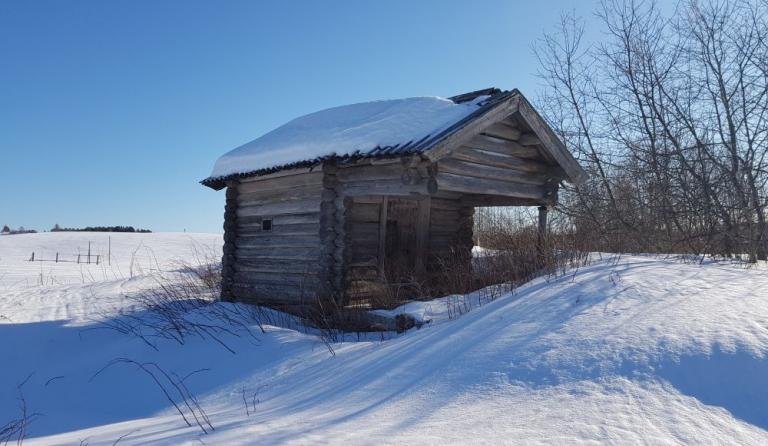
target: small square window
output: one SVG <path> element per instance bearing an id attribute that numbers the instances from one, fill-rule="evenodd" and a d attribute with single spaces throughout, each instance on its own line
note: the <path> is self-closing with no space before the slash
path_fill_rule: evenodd
<path id="1" fill-rule="evenodd" d="M 262 222 L 262 231 L 271 231 L 272 229 L 272 219 L 263 219 Z"/>

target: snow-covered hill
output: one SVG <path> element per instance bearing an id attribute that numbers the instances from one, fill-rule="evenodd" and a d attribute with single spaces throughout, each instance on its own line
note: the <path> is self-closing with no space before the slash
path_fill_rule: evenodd
<path id="1" fill-rule="evenodd" d="M 190 339 L 184 345 L 161 340 L 158 352 L 136 338 L 107 330 L 93 330 L 106 307 L 121 303 L 120 294 L 150 285 L 147 275 L 107 277 L 90 282 L 38 285 L 17 281 L 0 292 L 0 397 L 0 425 L 19 416 L 19 382 L 29 413 L 37 413 L 29 427 L 28 444 L 111 444 L 121 436 L 120 444 L 566 444 L 578 443 L 651 444 L 767 444 L 768 435 L 768 267 L 711 262 L 700 265 L 655 257 L 626 256 L 596 259 L 593 264 L 562 277 L 536 281 L 453 320 L 447 320 L 446 299 L 409 306 L 433 321 L 420 329 L 387 339 L 335 343 L 333 357 L 316 337 L 285 328 L 267 327 L 267 332 L 226 338 L 235 355 L 210 340 Z M 181 377 L 207 413 L 215 430 L 208 434 L 187 426 L 149 376 L 124 362 L 96 373 L 116 357 L 154 364 Z M 156 234 L 158 246 L 151 246 L 157 258 L 177 259 L 193 252 L 191 240 L 215 244 L 218 236 Z M 9 245 L 23 255 L 42 235 L 0 240 L 0 275 L 6 273 Z M 160 269 L 173 266 L 170 260 L 156 262 Z"/>

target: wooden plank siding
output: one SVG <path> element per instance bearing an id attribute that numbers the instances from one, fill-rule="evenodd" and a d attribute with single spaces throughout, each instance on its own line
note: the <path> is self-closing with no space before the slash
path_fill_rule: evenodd
<path id="1" fill-rule="evenodd" d="M 273 175 L 241 179 L 237 185 L 235 219 L 224 235 L 233 242 L 234 263 L 231 268 L 230 293 L 239 300 L 267 303 L 300 304 L 315 297 L 325 273 L 321 259 L 323 254 L 321 216 L 324 193 L 323 184 L 324 172 L 297 169 Z M 265 229 L 263 225 L 264 220 L 271 220 L 270 229 Z M 233 232 L 234 236 L 226 236 L 227 232 Z"/>
<path id="2" fill-rule="evenodd" d="M 484 133 L 471 138 L 448 156 L 437 161 L 437 174 L 435 178 L 438 190 L 457 192 L 471 196 L 480 195 L 526 199 L 538 204 L 549 204 L 555 196 L 556 185 L 564 175 L 558 167 L 549 163 L 540 146 L 533 144 L 525 145 L 520 142 L 523 136 L 511 122 L 503 121 L 487 128 Z M 526 139 L 525 144 L 534 142 Z"/>

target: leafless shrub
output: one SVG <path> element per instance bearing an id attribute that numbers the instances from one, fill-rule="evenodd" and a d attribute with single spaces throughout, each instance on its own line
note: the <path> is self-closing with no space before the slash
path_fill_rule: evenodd
<path id="1" fill-rule="evenodd" d="M 379 308 L 392 309 L 408 301 L 430 299 L 446 295 L 450 318 L 461 315 L 475 307 L 492 301 L 504 294 L 515 290 L 517 286 L 539 276 L 555 277 L 576 270 L 589 262 L 590 252 L 595 245 L 593 236 L 574 226 L 565 217 L 553 211 L 548 230 L 540 235 L 537 214 L 523 208 L 478 208 L 475 213 L 474 241 L 476 246 L 471 252 L 468 246 L 456 246 L 427 260 L 427 273 L 418 274 L 404 261 L 385 263 L 381 276 L 367 281 L 357 281 L 352 292 L 355 297 L 351 306 L 357 308 Z M 324 308 L 322 320 L 339 321 L 336 308 Z M 322 305 L 331 306 L 326 299 Z"/>
<path id="2" fill-rule="evenodd" d="M 251 414 L 256 412 L 256 408 L 260 401 L 258 398 L 258 395 L 262 388 L 266 387 L 266 385 L 261 385 L 256 391 L 249 394 L 244 385 L 242 388 L 241 394 L 247 416 L 250 416 Z"/>
<path id="3" fill-rule="evenodd" d="M 32 376 L 31 374 L 16 386 L 17 390 L 17 397 L 19 404 L 19 414 L 18 418 L 12 420 L 3 425 L 0 425 L 0 443 L 7 445 L 12 442 L 16 442 L 17 446 L 21 446 L 26 438 L 28 433 L 28 425 L 41 414 L 35 412 L 30 413 L 28 407 L 26 399 L 23 392 L 23 387 Z"/>
<path id="4" fill-rule="evenodd" d="M 549 277 L 560 276 L 587 264 L 590 259 L 590 239 L 564 226 L 555 218 L 546 234 L 539 234 L 538 229 L 533 223 L 534 217 L 523 210 L 499 209 L 478 209 L 475 219 L 475 234 L 477 246 L 471 264 L 460 256 L 447 255 L 438 260 L 432 295 L 448 295 L 447 300 L 449 318 L 455 318 L 477 307 L 493 301 L 502 295 L 513 291 L 522 284 L 540 276 Z"/>
<path id="5" fill-rule="evenodd" d="M 208 370 L 204 369 L 197 370 L 186 375 L 183 378 L 172 372 L 168 373 L 157 364 L 153 362 L 146 362 L 142 363 L 126 358 L 115 358 L 92 376 L 90 382 L 107 369 L 117 364 L 127 364 L 132 365 L 149 376 L 158 387 L 165 397 L 173 406 L 189 428 L 197 425 L 202 432 L 206 434 L 214 430 L 212 423 L 195 396 L 188 388 L 185 383 L 187 379 L 196 374 Z M 194 426 L 190 419 L 194 421 Z"/>
<path id="6" fill-rule="evenodd" d="M 104 315 L 97 321 L 96 328 L 108 328 L 124 334 L 135 336 L 157 351 L 157 340 L 170 340 L 183 345 L 191 338 L 207 339 L 216 342 L 231 353 L 235 353 L 226 340 L 227 337 L 240 337 L 244 334 L 256 340 L 256 336 L 251 327 L 255 324 L 263 333 L 263 326 L 260 321 L 258 311 L 248 305 L 232 304 L 223 304 L 218 301 L 221 283 L 221 264 L 208 257 L 197 257 L 196 263 L 180 263 L 175 271 L 164 273 L 157 273 L 154 277 L 156 286 L 125 296 L 133 304 L 131 308 L 120 308 L 114 314 Z"/>

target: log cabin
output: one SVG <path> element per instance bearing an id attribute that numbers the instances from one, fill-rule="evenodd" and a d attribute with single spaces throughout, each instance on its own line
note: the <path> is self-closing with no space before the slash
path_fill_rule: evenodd
<path id="1" fill-rule="evenodd" d="M 243 301 L 296 310 L 321 299 L 332 299 L 336 305 L 345 305 L 379 289 L 388 281 L 428 275 L 445 255 L 471 262 L 474 208 L 488 206 L 539 206 L 539 228 L 545 228 L 547 209 L 556 204 L 560 182 L 580 183 L 587 175 L 553 131 L 518 90 L 504 91 L 491 88 L 446 98 L 426 97 L 378 101 L 332 108 L 298 118 L 222 156 L 202 184 L 215 190 L 225 190 L 222 300 Z"/>

